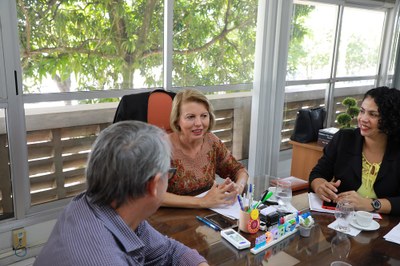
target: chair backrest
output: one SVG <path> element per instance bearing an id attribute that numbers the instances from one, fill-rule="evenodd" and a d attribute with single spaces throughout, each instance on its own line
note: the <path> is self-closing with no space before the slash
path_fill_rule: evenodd
<path id="1" fill-rule="evenodd" d="M 126 120 L 137 120 L 149 123 L 157 126 L 163 129 L 169 133 L 172 132 L 169 123 L 169 119 L 172 108 L 172 101 L 175 95 L 174 92 L 157 89 L 157 90 L 128 95 L 123 96 L 117 108 L 114 118 L 114 123 Z"/>
<path id="2" fill-rule="evenodd" d="M 172 132 L 169 121 L 170 121 L 170 115 L 172 108 L 172 98 L 167 92 L 163 91 L 155 91 L 150 94 L 148 99 L 147 120 L 148 123 L 155 125 L 163 129 L 168 133 Z"/>

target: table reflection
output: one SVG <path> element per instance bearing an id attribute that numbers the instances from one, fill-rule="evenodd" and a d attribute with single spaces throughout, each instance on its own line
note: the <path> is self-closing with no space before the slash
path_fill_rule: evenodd
<path id="1" fill-rule="evenodd" d="M 382 237 L 400 222 L 400 217 L 382 215 L 382 220 L 376 220 L 381 225 L 377 231 L 363 231 L 355 237 L 348 236 L 331 229 L 327 226 L 334 221 L 335 217 L 331 214 L 315 212 L 311 212 L 316 224 L 311 231 L 310 237 L 305 238 L 296 233 L 267 249 L 255 255 L 251 254 L 249 249 L 238 250 L 221 237 L 220 233 L 201 223 L 196 218 L 196 214 L 203 217 L 214 212 L 206 209 L 160 208 L 155 214 L 148 219 L 151 224 L 162 233 L 179 241 L 190 247 L 195 249 L 206 258 L 210 265 L 227 265 L 231 266 L 240 265 L 327 265 L 336 260 L 343 260 L 354 266 L 361 265 L 400 265 L 400 258 L 399 245 L 387 241 Z M 292 204 L 299 210 L 305 210 L 308 205 L 308 199 L 307 192 L 293 196 Z M 248 239 L 254 247 L 256 237 L 264 232 L 260 231 L 254 235 L 242 233 L 244 237 Z M 259 185 L 258 189 L 261 190 L 265 187 Z"/>
<path id="2" fill-rule="evenodd" d="M 337 232 L 335 237 L 332 238 L 331 243 L 331 249 L 333 256 L 338 258 L 340 260 L 344 260 L 348 257 L 351 247 L 351 243 L 348 236 L 346 234 L 339 232 Z"/>

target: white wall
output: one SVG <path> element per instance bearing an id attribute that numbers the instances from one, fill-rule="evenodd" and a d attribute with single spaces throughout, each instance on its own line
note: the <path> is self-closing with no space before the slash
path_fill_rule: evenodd
<path id="1" fill-rule="evenodd" d="M 0 234 L 0 265 L 8 265 L 12 263 L 26 259 L 37 255 L 41 248 L 46 242 L 57 220 L 48 221 L 24 227 L 26 231 L 27 239 L 27 246 L 28 246 L 26 255 L 22 257 L 19 257 L 14 254 L 14 250 L 11 249 L 12 243 L 12 233 L 11 231 Z"/>

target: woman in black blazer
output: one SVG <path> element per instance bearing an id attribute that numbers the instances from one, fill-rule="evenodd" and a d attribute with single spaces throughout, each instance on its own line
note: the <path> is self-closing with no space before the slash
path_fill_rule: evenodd
<path id="1" fill-rule="evenodd" d="M 358 117 L 358 129 L 340 129 L 325 148 L 323 155 L 311 172 L 309 179 L 310 189 L 316 193 L 322 200 L 336 202 L 345 197 L 358 210 L 373 211 L 400 215 L 400 91 L 386 87 L 378 87 L 368 91 L 364 96 Z"/>

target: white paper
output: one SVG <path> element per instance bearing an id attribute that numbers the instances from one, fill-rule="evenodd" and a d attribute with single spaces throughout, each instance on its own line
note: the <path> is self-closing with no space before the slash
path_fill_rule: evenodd
<path id="1" fill-rule="evenodd" d="M 241 209 L 239 204 L 237 200 L 236 200 L 233 205 L 226 205 L 216 208 L 209 208 L 212 210 L 225 216 L 232 219 L 239 219 L 240 215 L 240 211 Z M 203 197 L 209 192 L 207 191 L 195 196 L 198 197 Z M 243 199 L 243 204 L 246 205 L 247 205 L 247 200 L 245 199 Z"/>
<path id="2" fill-rule="evenodd" d="M 394 227 L 391 231 L 384 236 L 384 239 L 391 242 L 395 243 L 400 244 L 400 222 L 398 225 Z"/>

